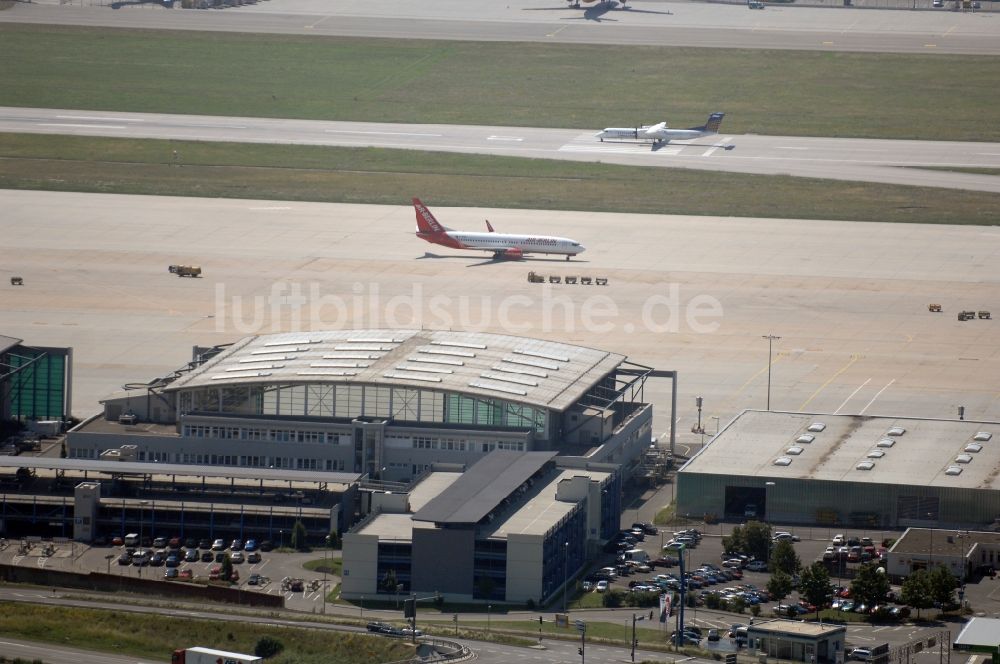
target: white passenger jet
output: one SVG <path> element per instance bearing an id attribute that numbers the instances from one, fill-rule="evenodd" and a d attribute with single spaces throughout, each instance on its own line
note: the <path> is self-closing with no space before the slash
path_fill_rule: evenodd
<path id="1" fill-rule="evenodd" d="M 530 253 L 537 253 L 565 255 L 567 260 L 586 250 L 578 241 L 567 238 L 537 235 L 520 235 L 496 233 L 490 223 L 486 221 L 488 232 L 474 232 L 456 231 L 440 224 L 426 206 L 417 197 L 412 199 L 416 215 L 417 227 L 416 236 L 428 242 L 457 249 L 468 249 L 492 251 L 495 259 L 520 259 Z"/>
<path id="2" fill-rule="evenodd" d="M 695 139 L 717 134 L 725 113 L 717 112 L 710 115 L 705 125 L 686 129 L 672 129 L 667 127 L 667 123 L 663 122 L 650 126 L 644 126 L 632 128 L 606 128 L 595 135 L 603 142 L 605 139 L 618 140 L 652 140 L 655 144 L 668 143 L 673 140 L 686 140 Z"/>

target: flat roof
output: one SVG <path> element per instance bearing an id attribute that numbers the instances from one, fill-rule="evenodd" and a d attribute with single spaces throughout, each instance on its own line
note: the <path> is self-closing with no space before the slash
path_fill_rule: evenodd
<path id="1" fill-rule="evenodd" d="M 516 489 L 523 484 L 555 456 L 557 452 L 519 452 L 503 450 L 494 450 L 475 463 L 451 485 L 413 514 L 413 520 L 438 523 L 461 524 L 476 524 L 491 512 Z"/>
<path id="2" fill-rule="evenodd" d="M 794 479 L 929 486 L 947 488 L 1000 489 L 1000 423 L 994 422 L 800 413 L 745 410 L 732 421 L 679 471 L 685 473 L 754 476 L 771 479 Z M 989 441 L 976 441 L 975 437 L 981 432 L 991 434 Z M 822 431 L 807 431 L 811 424 L 824 424 Z M 890 433 L 896 426 L 904 431 L 899 436 Z M 787 465 L 774 465 L 777 459 L 787 460 Z M 864 462 L 872 465 L 866 470 L 857 467 Z M 813 438 L 797 442 L 804 435 Z"/>
<path id="3" fill-rule="evenodd" d="M 972 617 L 964 627 L 954 641 L 954 646 L 980 646 L 995 647 L 1000 646 L 1000 619 L 981 617 Z"/>
<path id="4" fill-rule="evenodd" d="M 996 545 L 1000 544 L 1000 533 L 992 532 L 960 530 L 917 528 L 910 527 L 906 530 L 890 549 L 890 553 L 900 555 L 929 554 L 945 556 L 955 556 L 964 557 L 979 543 Z"/>
<path id="5" fill-rule="evenodd" d="M 592 480 L 604 481 L 611 473 L 576 469 L 567 469 L 562 471 L 554 478 L 544 485 L 537 494 L 532 497 L 511 515 L 498 523 L 490 536 L 504 538 L 511 534 L 521 534 L 544 535 L 574 510 L 578 503 L 558 500 L 556 499 L 559 483 L 577 476 L 586 476 Z"/>
<path id="6" fill-rule="evenodd" d="M 239 479 L 348 484 L 356 482 L 361 475 L 355 473 L 239 467 L 229 466 L 207 466 L 192 464 L 170 464 L 151 462 L 131 462 L 32 457 L 21 456 L 13 457 L 0 456 L 0 468 L 8 469 L 27 468 L 103 473 L 110 475 L 169 475 L 204 477 L 217 477 Z"/>
<path id="7" fill-rule="evenodd" d="M 774 619 L 756 623 L 748 627 L 748 631 L 752 630 L 774 634 L 784 634 L 798 636 L 808 636 L 817 637 L 846 631 L 846 626 L 778 619 Z"/>
<path id="8" fill-rule="evenodd" d="M 286 383 L 357 383 L 458 392 L 564 411 L 625 360 L 625 356 L 583 346 L 531 338 L 488 333 L 420 330 L 366 329 L 273 334 L 243 338 L 212 359 L 163 388 L 168 391 L 209 386 Z"/>
<path id="9" fill-rule="evenodd" d="M 7 352 L 10 349 L 20 344 L 23 341 L 20 339 L 3 335 L 0 335 L 0 354 Z"/>

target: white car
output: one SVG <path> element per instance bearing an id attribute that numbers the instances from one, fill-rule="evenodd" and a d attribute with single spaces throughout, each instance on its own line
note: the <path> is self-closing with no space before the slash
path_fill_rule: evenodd
<path id="1" fill-rule="evenodd" d="M 747 565 L 746 569 L 750 571 L 759 572 L 763 572 L 767 571 L 767 564 L 763 561 L 756 560 L 751 562 Z"/>
<path id="2" fill-rule="evenodd" d="M 608 591 L 608 582 L 605 580 L 601 580 L 597 583 L 595 588 L 597 592 L 602 593 Z"/>
<path id="3" fill-rule="evenodd" d="M 582 591 L 585 592 L 590 592 L 593 590 L 594 586 L 590 581 L 584 581 L 582 584 Z"/>
<path id="4" fill-rule="evenodd" d="M 801 541 L 799 537 L 789 532 L 783 531 L 775 532 L 772 538 L 774 542 L 781 541 L 787 541 L 796 542 Z"/>
<path id="5" fill-rule="evenodd" d="M 844 534 L 838 534 L 833 537 L 832 544 L 835 546 L 842 546 L 846 544 L 846 539 Z"/>

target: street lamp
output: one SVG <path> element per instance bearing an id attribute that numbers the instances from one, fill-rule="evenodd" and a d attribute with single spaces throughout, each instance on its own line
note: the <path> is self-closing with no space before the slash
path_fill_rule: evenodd
<path id="1" fill-rule="evenodd" d="M 568 575 L 568 540 L 564 544 L 564 581 L 563 604 L 563 612 L 566 613 L 567 609 L 567 597 Z"/>
<path id="2" fill-rule="evenodd" d="M 772 356 L 772 342 L 781 339 L 781 337 L 770 334 L 762 336 L 762 338 L 768 340 L 768 367 L 767 390 L 767 411 L 770 411 L 771 376 Z"/>
<path id="3" fill-rule="evenodd" d="M 323 580 L 323 601 L 322 614 L 325 615 L 327 588 L 327 571 L 329 555 L 330 537 L 328 534 L 325 538 L 325 543 L 326 547 L 324 553 Z"/>
<path id="4" fill-rule="evenodd" d="M 488 619 L 487 624 L 487 634 L 490 634 L 491 626 L 491 604 L 487 604 L 488 613 L 487 616 Z"/>

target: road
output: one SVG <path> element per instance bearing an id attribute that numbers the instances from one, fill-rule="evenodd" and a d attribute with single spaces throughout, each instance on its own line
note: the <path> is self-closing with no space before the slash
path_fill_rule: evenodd
<path id="1" fill-rule="evenodd" d="M 1000 54 L 1000 22 L 987 13 L 770 6 L 766 11 L 748 11 L 746 6 L 647 0 L 638 0 L 622 11 L 615 2 L 581 9 L 568 8 L 562 0 L 510 0 L 503 2 L 448 0 L 428 0 L 401 4 L 392 0 L 271 0 L 248 6 L 217 11 L 164 10 L 146 6 L 117 10 L 93 5 L 95 0 L 75 0 L 65 5 L 49 0 L 42 3 L 21 4 L 0 13 L 0 21 L 123 27 L 367 37 L 449 39 L 480 41 L 530 41 L 567 44 L 573 43 L 767 49 L 964 54 L 982 56 Z M 913 6 L 929 7 L 928 0 L 914 0 Z"/>
<path id="2" fill-rule="evenodd" d="M 338 146 L 364 146 L 594 162 L 641 166 L 674 167 L 757 174 L 794 174 L 798 176 L 1000 192 L 1000 178 L 989 175 L 922 170 L 931 167 L 972 167 L 1000 169 L 1000 144 L 935 141 L 845 139 L 724 134 L 714 137 L 659 147 L 633 142 L 599 142 L 592 131 L 567 129 L 446 125 L 416 125 L 95 111 L 0 107 L 0 132 L 33 133 L 165 139 Z"/>

